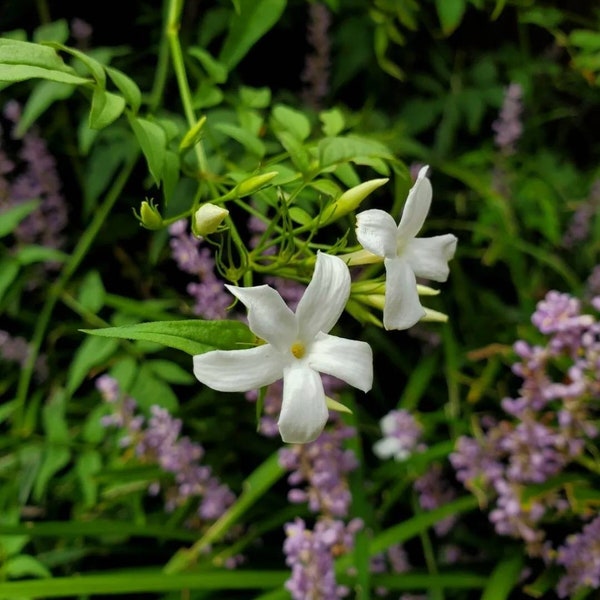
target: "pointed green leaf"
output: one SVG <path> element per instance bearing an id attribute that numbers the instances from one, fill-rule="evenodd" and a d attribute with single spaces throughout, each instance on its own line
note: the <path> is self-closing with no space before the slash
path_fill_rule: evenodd
<path id="1" fill-rule="evenodd" d="M 159 185 L 162 178 L 165 161 L 167 138 L 164 129 L 158 125 L 146 119 L 130 116 L 129 121 L 147 162 L 149 170 L 156 184 Z"/>
<path id="2" fill-rule="evenodd" d="M 100 130 L 106 127 L 116 120 L 123 112 L 125 108 L 125 102 L 124 98 L 120 96 L 107 91 L 100 87 L 96 87 L 94 90 L 89 118 L 89 125 L 90 129 Z"/>
<path id="3" fill-rule="evenodd" d="M 4 211 L 0 211 L 0 238 L 13 232 L 17 225 L 31 213 L 40 205 L 40 201 L 38 199 L 34 199 L 23 202 Z"/>
<path id="4" fill-rule="evenodd" d="M 85 65 L 92 75 L 99 87 L 104 88 L 106 87 L 106 74 L 104 65 L 84 52 L 66 45 L 53 42 L 50 42 L 46 44 L 53 48 L 60 50 L 69 54 L 76 58 Z"/>
<path id="5" fill-rule="evenodd" d="M 141 91 L 137 85 L 129 76 L 114 68 L 106 66 L 105 69 L 110 79 L 121 93 L 134 112 L 138 111 L 141 104 Z"/>
<path id="6" fill-rule="evenodd" d="M 264 143 L 257 137 L 248 131 L 239 127 L 226 123 L 216 123 L 214 128 L 224 134 L 240 143 L 250 152 L 261 158 L 263 157 L 266 151 Z"/>
<path id="7" fill-rule="evenodd" d="M 17 82 L 37 78 L 45 79 L 57 82 L 78 85 L 90 83 L 90 80 L 74 75 L 68 72 L 43 68 L 37 66 L 5 64 L 0 63 L 0 81 L 9 82 Z"/>
<path id="8" fill-rule="evenodd" d="M 231 19 L 231 24 L 220 54 L 218 60 L 226 66 L 230 72 L 240 61 L 261 37 L 275 25 L 284 11 L 286 4 L 286 0 L 239 0 L 237 13 Z"/>
<path id="9" fill-rule="evenodd" d="M 287 131 L 293 135 L 298 141 L 303 141 L 310 135 L 311 127 L 309 119 L 301 112 L 285 105 L 279 104 L 273 108 L 272 115 L 272 124 L 274 128 L 280 131 Z"/>
<path id="10" fill-rule="evenodd" d="M 436 8 L 442 29 L 443 33 L 447 35 L 451 34 L 459 25 L 462 20 L 466 7 L 466 0 L 436 0 Z"/>
<path id="11" fill-rule="evenodd" d="M 242 349 L 247 348 L 254 344 L 255 338 L 246 325 L 240 322 L 223 320 L 210 321 L 196 320 L 184 320 L 182 321 L 163 321 L 151 322 L 100 329 L 82 331 L 92 335 L 124 339 L 150 341 L 183 351 L 191 355 L 201 354 L 205 352 L 218 349 L 223 350 Z"/>
<path id="12" fill-rule="evenodd" d="M 17 136 L 22 136 L 39 117 L 53 104 L 58 100 L 62 100 L 68 98 L 74 93 L 76 86 L 49 80 L 44 80 L 37 84 L 29 96 L 25 105 L 20 119 L 16 127 L 16 132 Z"/>

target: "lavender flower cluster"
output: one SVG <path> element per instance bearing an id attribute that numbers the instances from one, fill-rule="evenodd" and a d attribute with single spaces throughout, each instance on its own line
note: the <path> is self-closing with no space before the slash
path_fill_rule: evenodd
<path id="1" fill-rule="evenodd" d="M 2 113 L 4 119 L 5 127 L 0 126 L 0 213 L 24 202 L 35 199 L 39 200 L 39 206 L 20 223 L 14 232 L 15 239 L 20 243 L 27 244 L 35 243 L 49 248 L 61 248 L 64 243 L 63 231 L 68 221 L 66 204 L 61 192 L 61 185 L 55 159 L 49 152 L 45 142 L 34 129 L 30 129 L 20 138 L 17 134 L 17 126 L 21 117 L 21 108 L 17 101 L 11 100 L 5 104 Z M 47 263 L 46 268 L 53 268 L 55 263 Z"/>
<path id="2" fill-rule="evenodd" d="M 309 510 L 317 516 L 312 529 L 299 517 L 284 526 L 286 537 L 283 547 L 287 565 L 292 569 L 286 586 L 295 600 L 310 598 L 333 600 L 346 596 L 349 592 L 347 588 L 336 583 L 334 568 L 334 558 L 353 550 L 355 533 L 362 528 L 362 521 L 358 518 L 345 523 L 352 499 L 346 476 L 359 465 L 354 452 L 343 447 L 345 440 L 355 435 L 354 428 L 346 426 L 334 414 L 331 428 L 323 432 L 318 439 L 310 443 L 287 446 L 280 450 L 279 462 L 289 472 L 288 482 L 292 487 L 288 494 L 288 499 L 292 504 L 307 503 Z M 268 387 L 264 400 L 264 415 L 261 420 L 260 431 L 269 438 L 278 435 L 276 416 L 280 411 L 282 399 L 282 386 L 280 381 Z M 341 382 L 333 377 L 323 376 L 326 394 L 332 395 L 339 389 Z M 256 393 L 249 392 L 245 396 L 251 401 L 256 401 Z"/>
<path id="3" fill-rule="evenodd" d="M 491 124 L 495 134 L 494 140 L 497 146 L 504 154 L 509 155 L 514 153 L 516 149 L 516 145 L 523 132 L 522 118 L 523 106 L 522 100 L 523 96 L 523 90 L 520 84 L 512 82 L 505 90 L 503 103 L 498 118 Z"/>
<path id="4" fill-rule="evenodd" d="M 597 587 L 600 580 L 600 545 L 591 536 L 599 526 L 595 520 L 584 527 L 583 532 L 570 537 L 556 548 L 542 525 L 549 519 L 568 518 L 576 512 L 558 478 L 555 486 L 547 484 L 571 467 L 579 467 L 586 449 L 598 434 L 596 402 L 600 396 L 600 322 L 593 316 L 582 312 L 581 301 L 567 294 L 551 291 L 538 304 L 531 320 L 538 331 L 546 337 L 546 345 L 534 345 L 522 340 L 513 345 L 519 359 L 513 366 L 512 371 L 523 380 L 517 398 L 504 398 L 501 405 L 506 417 L 499 421 L 486 416 L 480 421 L 483 433 L 478 439 L 464 436 L 458 439 L 455 450 L 450 457 L 458 479 L 470 490 L 488 497 L 493 504 L 489 517 L 498 533 L 522 540 L 529 555 L 564 566 L 566 573 L 559 581 L 557 591 L 561 597 L 566 597 L 583 586 Z M 528 486 L 543 484 L 533 496 L 525 497 Z M 578 517 L 588 520 L 595 512 L 587 507 Z M 600 311 L 600 297 L 591 301 L 594 308 Z"/>
<path id="5" fill-rule="evenodd" d="M 191 500 L 199 500 L 196 516 L 203 522 L 218 519 L 236 498 L 231 490 L 214 476 L 210 467 L 200 463 L 205 454 L 202 446 L 181 435 L 182 421 L 172 417 L 167 410 L 154 404 L 150 409 L 151 415 L 149 419 L 137 413 L 137 403 L 132 397 L 123 394 L 117 381 L 108 375 L 102 375 L 96 381 L 96 386 L 103 398 L 110 406 L 113 411 L 102 419 L 104 427 L 119 427 L 124 432 L 119 443 L 124 447 L 133 448 L 135 456 L 140 463 L 157 465 L 166 473 L 172 475 L 172 481 L 165 485 L 158 481 L 150 484 L 149 491 L 154 496 L 162 491 L 165 501 L 165 509 L 169 512 Z"/>
<path id="6" fill-rule="evenodd" d="M 6 330 L 0 330 L 0 360 L 11 363 L 17 363 L 22 369 L 28 361 L 30 355 L 31 349 L 29 344 L 25 338 L 21 336 L 11 336 Z M 47 379 L 48 373 L 47 357 L 44 355 L 39 355 L 36 360 L 34 367 L 34 373 L 39 382 Z"/>
<path id="7" fill-rule="evenodd" d="M 170 245 L 173 259 L 181 271 L 198 277 L 199 281 L 190 282 L 187 287 L 187 292 L 194 300 L 193 313 L 206 319 L 224 319 L 227 313 L 227 309 L 231 302 L 231 298 L 226 289 L 222 280 L 218 278 L 215 272 L 215 263 L 209 247 L 201 247 L 202 240 L 196 237 L 188 231 L 187 220 L 182 219 L 169 226 L 169 232 L 171 236 Z"/>

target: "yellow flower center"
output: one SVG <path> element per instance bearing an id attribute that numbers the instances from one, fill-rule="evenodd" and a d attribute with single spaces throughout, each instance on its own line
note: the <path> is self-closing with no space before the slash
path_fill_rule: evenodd
<path id="1" fill-rule="evenodd" d="M 290 349 L 293 356 L 299 359 L 303 357 L 305 353 L 305 347 L 303 343 L 299 341 L 297 341 L 292 344 Z"/>

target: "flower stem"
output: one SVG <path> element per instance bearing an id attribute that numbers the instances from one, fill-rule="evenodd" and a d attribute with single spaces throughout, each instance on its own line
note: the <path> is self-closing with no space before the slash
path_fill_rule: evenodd
<path id="1" fill-rule="evenodd" d="M 186 119 L 190 128 L 196 125 L 197 119 L 194 111 L 191 93 L 185 68 L 183 54 L 179 37 L 179 33 L 183 6 L 183 0 L 169 0 L 169 7 L 167 20 L 166 35 L 169 42 L 170 54 L 178 85 L 180 97 L 183 107 Z M 198 141 L 194 146 L 195 151 L 200 171 L 202 173 L 207 171 L 207 161 L 202 144 Z"/>

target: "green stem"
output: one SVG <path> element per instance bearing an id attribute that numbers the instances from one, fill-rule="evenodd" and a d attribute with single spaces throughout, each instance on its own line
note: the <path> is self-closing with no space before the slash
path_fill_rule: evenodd
<path id="1" fill-rule="evenodd" d="M 148 97 L 148 107 L 150 112 L 154 113 L 161 104 L 167 79 L 169 63 L 169 42 L 164 34 L 161 38 L 158 51 L 158 57 L 152 89 Z M 163 18 L 165 23 L 167 23 L 168 5 L 169 0 L 163 1 Z"/>
<path id="2" fill-rule="evenodd" d="M 101 227 L 106 219 L 128 180 L 139 155 L 139 150 L 129 160 L 125 165 L 101 204 L 88 227 L 80 238 L 68 261 L 63 268 L 56 282 L 50 287 L 39 317 L 37 320 L 30 346 L 31 350 L 26 363 L 20 373 L 16 399 L 17 404 L 13 420 L 13 432 L 27 436 L 30 432 L 22 431 L 23 427 L 27 397 L 36 361 L 39 355 L 42 343 L 55 306 L 68 282 L 86 255 Z"/>
<path id="3" fill-rule="evenodd" d="M 178 85 L 180 96 L 186 119 L 190 128 L 196 125 L 197 119 L 193 107 L 192 97 L 185 69 L 183 54 L 179 38 L 179 34 L 181 14 L 183 7 L 183 0 L 169 0 L 169 6 L 166 33 L 170 49 L 172 62 Z M 194 146 L 194 148 L 201 173 L 207 171 L 207 162 L 203 147 L 199 141 Z"/>

